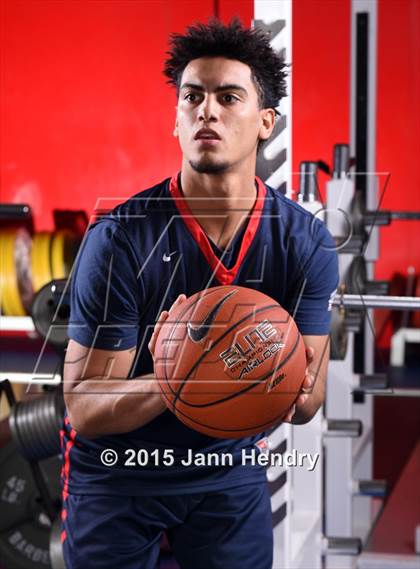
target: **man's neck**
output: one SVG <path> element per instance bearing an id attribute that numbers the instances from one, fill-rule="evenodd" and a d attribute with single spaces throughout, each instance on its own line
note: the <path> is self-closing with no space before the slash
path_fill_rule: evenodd
<path id="1" fill-rule="evenodd" d="M 230 172 L 219 174 L 203 174 L 195 172 L 190 166 L 183 164 L 181 175 L 181 185 L 183 194 L 193 215 L 211 240 L 222 249 L 227 247 L 235 235 L 247 221 L 247 217 L 253 208 L 257 195 L 255 180 L 255 170 L 240 173 Z"/>

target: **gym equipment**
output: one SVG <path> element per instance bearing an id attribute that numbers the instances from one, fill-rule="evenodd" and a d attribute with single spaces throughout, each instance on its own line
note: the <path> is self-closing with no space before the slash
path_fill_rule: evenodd
<path id="1" fill-rule="evenodd" d="M 389 211 L 385 210 L 369 211 L 365 209 L 365 196 L 360 190 L 356 190 L 351 207 L 351 215 L 353 226 L 353 230 L 355 234 L 363 234 L 367 228 L 374 226 L 377 227 L 387 226 L 393 221 L 413 221 L 420 220 L 420 212 L 414 211 Z"/>
<path id="2" fill-rule="evenodd" d="M 332 175 L 333 179 L 340 179 L 345 178 L 349 176 L 350 167 L 353 165 L 354 161 L 350 159 L 350 149 L 348 144 L 339 144 L 334 144 L 333 153 L 333 170 Z"/>
<path id="3" fill-rule="evenodd" d="M 366 295 L 364 294 L 381 295 L 388 295 L 389 283 L 388 281 L 368 280 L 367 276 L 366 261 L 362 256 L 355 256 L 344 276 L 344 284 L 346 293 L 351 294 Z"/>
<path id="4" fill-rule="evenodd" d="M 60 448 L 59 432 L 62 426 L 65 409 L 63 395 L 61 389 L 59 388 L 31 401 L 18 402 L 12 407 L 9 418 L 9 423 L 12 436 L 17 448 L 22 455 L 30 461 L 38 461 L 59 454 Z"/>
<path id="5" fill-rule="evenodd" d="M 406 311 L 416 311 L 420 310 L 420 297 L 403 297 L 379 295 L 359 294 L 344 294 L 340 292 L 333 297 L 332 306 L 333 304 L 330 338 L 331 338 L 330 353 L 330 360 L 344 360 L 348 347 L 348 333 L 360 331 L 362 323 L 362 313 L 359 311 L 364 311 L 370 308 L 379 309 L 388 309 Z M 362 279 L 359 286 L 354 280 L 350 288 L 360 287 L 369 288 L 369 284 Z M 384 286 L 385 281 L 371 281 L 372 286 Z"/>
<path id="6" fill-rule="evenodd" d="M 362 543 L 359 538 L 345 537 L 326 537 L 323 541 L 323 553 L 329 555 L 346 555 L 355 556 L 360 555 L 362 548 Z"/>
<path id="7" fill-rule="evenodd" d="M 367 391 L 383 390 L 388 388 L 389 383 L 386 374 L 364 374 L 357 376 L 355 376 L 359 378 L 356 380 L 358 388 L 362 390 Z"/>
<path id="8" fill-rule="evenodd" d="M 387 484 L 385 480 L 359 480 L 353 482 L 353 490 L 354 494 L 375 497 L 385 497 L 387 492 Z"/>
<path id="9" fill-rule="evenodd" d="M 33 238 L 31 262 L 32 266 L 32 274 L 34 290 L 37 292 L 48 282 L 52 280 L 52 275 L 50 261 L 50 256 L 52 233 L 43 231 L 36 233 Z"/>
<path id="10" fill-rule="evenodd" d="M 49 545 L 51 526 L 51 519 L 44 506 L 43 499 L 34 481 L 30 466 L 24 458 L 17 453 L 17 449 L 13 442 L 0 449 L 0 507 L 1 511 L 0 524 L 0 557 L 2 565 L 6 569 L 37 569 L 41 566 L 46 568 L 50 567 L 49 552 Z M 61 491 L 59 481 L 61 463 L 58 457 L 53 457 L 39 464 L 45 484 L 48 488 L 52 514 L 56 516 L 60 508 L 60 495 Z"/>
<path id="11" fill-rule="evenodd" d="M 326 429 L 324 433 L 324 437 L 350 437 L 355 438 L 361 436 L 363 429 L 363 425 L 360 420 L 328 419 L 326 422 Z"/>
<path id="12" fill-rule="evenodd" d="M 343 308 L 333 307 L 332 314 L 330 336 L 330 360 L 344 360 L 347 351 L 348 335 L 345 319 L 345 312 Z"/>
<path id="13" fill-rule="evenodd" d="M 51 273 L 54 280 L 67 278 L 70 274 L 73 263 L 76 257 L 79 246 L 82 238 L 68 230 L 59 230 L 54 233 L 52 237 L 51 250 Z"/>
<path id="14" fill-rule="evenodd" d="M 34 288 L 36 292 L 53 279 L 63 279 L 69 276 L 81 240 L 79 236 L 68 230 L 59 230 L 53 233 L 49 232 L 40 232 L 35 234 L 33 238 L 32 255 L 32 269 Z"/>
<path id="15" fill-rule="evenodd" d="M 68 319 L 70 314 L 70 301 L 68 291 L 68 281 L 65 279 L 57 279 L 45 284 L 38 292 L 35 296 L 31 310 L 31 314 L 35 328 L 39 333 L 45 339 L 58 349 L 62 349 L 66 346 L 68 341 L 67 330 Z"/>
<path id="16" fill-rule="evenodd" d="M 33 293 L 31 272 L 30 267 L 31 239 L 29 234 L 26 229 L 22 228 L 4 230 L 0 232 L 0 301 L 2 313 L 6 315 L 18 315 L 22 316 L 26 314 L 33 299 Z"/>
<path id="17" fill-rule="evenodd" d="M 12 440 L 0 448 L 0 509 L 2 514 L 0 518 L 0 558 L 5 564 L 5 569 L 35 569 L 41 566 L 50 567 L 50 554 L 53 569 L 65 569 L 61 548 L 61 541 L 56 541 L 56 531 L 60 521 L 61 499 L 60 473 L 62 465 L 58 455 L 59 449 L 59 430 L 62 426 L 64 402 L 60 388 L 34 400 L 16 403 L 10 383 L 6 380 L 0 383 L 0 394 L 5 392 L 11 411 L 8 418 Z"/>
<path id="18" fill-rule="evenodd" d="M 0 204 L 0 218 L 6 220 L 11 226 L 0 231 L 0 301 L 1 313 L 6 316 L 24 316 L 30 312 L 35 292 L 39 291 L 44 285 L 52 280 L 68 278 L 81 241 L 81 235 L 77 231 L 82 228 L 76 226 L 72 229 L 72 222 L 82 223 L 81 212 L 56 212 L 60 222 L 65 223 L 69 228 L 58 230 L 54 232 L 37 232 L 32 237 L 27 228 L 32 228 L 32 219 L 29 206 L 8 204 Z"/>
<path id="19" fill-rule="evenodd" d="M 323 209 L 323 205 L 320 199 L 319 194 L 317 174 L 318 170 L 318 163 L 314 162 L 305 161 L 300 163 L 299 172 L 299 192 L 297 198 L 297 202 L 310 212 L 316 214 Z"/>
<path id="20" fill-rule="evenodd" d="M 236 438 L 258 433 L 279 422 L 288 411 L 298 396 L 307 364 L 304 344 L 293 319 L 279 304 L 269 297 L 255 290 L 237 286 L 220 286 L 196 293 L 175 309 L 161 329 L 157 338 L 155 353 L 155 373 L 168 407 L 179 419 L 192 428 L 209 435 L 224 438 Z"/>
<path id="21" fill-rule="evenodd" d="M 420 297 L 403 297 L 393 296 L 371 295 L 361 295 L 337 294 L 332 301 L 333 306 L 342 306 L 345 308 L 351 308 L 357 310 L 362 310 L 370 308 L 377 309 L 408 310 L 420 310 Z"/>

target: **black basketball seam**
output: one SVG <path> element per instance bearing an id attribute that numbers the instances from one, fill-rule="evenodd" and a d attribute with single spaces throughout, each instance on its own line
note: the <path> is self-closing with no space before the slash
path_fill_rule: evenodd
<path id="1" fill-rule="evenodd" d="M 171 385 L 167 377 L 167 352 L 169 348 L 170 341 L 175 330 L 175 325 L 171 331 L 169 337 L 166 339 L 168 340 L 164 348 L 163 360 L 164 362 L 163 368 L 164 374 L 164 379 L 172 394 L 176 396 L 176 391 L 173 390 Z M 216 292 L 222 288 L 230 288 L 230 285 L 225 285 L 221 287 L 214 287 L 206 290 L 206 293 L 201 295 L 196 301 L 187 307 L 184 311 L 180 313 L 179 318 L 183 317 L 188 311 L 189 309 L 193 307 L 203 298 L 204 298 L 213 292 Z"/>
<path id="2" fill-rule="evenodd" d="M 236 327 L 245 321 L 250 316 L 255 315 L 269 309 L 274 308 L 282 308 L 277 304 L 273 305 L 267 305 L 251 312 L 242 317 L 241 319 L 225 331 L 220 337 L 216 339 L 212 346 L 210 351 Z M 192 373 L 206 356 L 208 352 L 205 352 L 200 356 L 185 377 L 179 387 L 173 402 L 174 408 L 175 409 L 177 400 L 178 400 L 183 389 L 189 378 Z"/>
<path id="3" fill-rule="evenodd" d="M 193 424 L 199 425 L 208 429 L 209 430 L 224 432 L 229 433 L 242 432 L 257 429 L 264 429 L 264 427 L 268 427 L 272 426 L 273 422 L 277 420 L 280 422 L 285 415 L 286 415 L 287 411 L 286 411 L 281 415 L 274 418 L 267 422 L 260 424 L 251 426 L 246 428 L 228 429 L 224 429 L 205 424 L 200 422 L 195 419 L 191 418 L 190 416 L 183 412 L 177 409 L 177 413 L 182 416 L 188 418 Z M 253 434 L 251 433 L 248 435 L 243 436 L 250 436 Z"/>
<path id="4" fill-rule="evenodd" d="M 210 403 L 196 404 L 189 403 L 179 397 L 176 399 L 185 405 L 190 407 L 199 408 L 211 407 L 211 406 L 219 404 L 234 398 L 252 389 L 256 386 L 264 382 L 265 380 L 276 372 L 287 363 L 288 360 L 292 357 L 296 350 L 299 343 L 300 335 L 298 332 L 296 341 L 294 345 L 284 360 L 280 362 L 277 367 L 269 372 L 259 380 L 245 387 L 240 391 L 232 393 L 225 397 L 221 399 L 214 401 Z"/>

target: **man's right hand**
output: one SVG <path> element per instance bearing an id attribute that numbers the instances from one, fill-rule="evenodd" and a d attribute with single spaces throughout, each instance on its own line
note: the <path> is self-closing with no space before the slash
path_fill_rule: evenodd
<path id="1" fill-rule="evenodd" d="M 163 311 L 160 315 L 155 325 L 148 347 L 154 361 L 155 359 L 154 354 L 156 346 L 157 337 L 163 325 L 168 318 L 171 312 L 172 311 L 186 301 L 186 294 L 180 294 L 168 311 Z"/>

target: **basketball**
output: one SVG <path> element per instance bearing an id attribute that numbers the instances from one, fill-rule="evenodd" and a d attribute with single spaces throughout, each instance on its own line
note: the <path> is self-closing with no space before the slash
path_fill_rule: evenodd
<path id="1" fill-rule="evenodd" d="M 258 291 L 238 286 L 219 286 L 196 293 L 171 311 L 158 334 L 155 352 L 155 374 L 167 406 L 185 425 L 209 436 L 221 438 L 238 438 L 259 433 L 280 422 L 297 398 L 304 379 L 306 366 L 306 355 L 304 343 L 296 325 L 289 313 L 270 297 Z"/>

